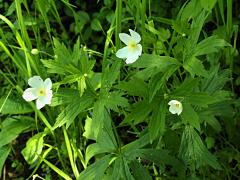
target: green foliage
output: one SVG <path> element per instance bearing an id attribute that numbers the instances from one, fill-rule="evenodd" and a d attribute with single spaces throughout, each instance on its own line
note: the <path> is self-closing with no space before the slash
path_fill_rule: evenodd
<path id="1" fill-rule="evenodd" d="M 24 0 L 16 0 L 11 3 L 0 1 L 0 112 L 0 178 L 36 179 L 122 179 L 238 179 L 240 170 L 239 121 L 240 116 L 239 85 L 240 74 L 238 32 L 239 18 L 234 7 L 238 7 L 238 1 L 209 0 L 169 1 L 147 0 L 113 1 L 108 0 L 92 2 L 84 1 L 75 1 L 37 0 L 35 4 Z M 50 104 L 38 110 L 34 102 L 26 102 L 23 98 L 23 92 L 28 86 L 28 79 L 36 74 L 43 79 L 51 78 L 53 96 Z M 119 37 L 119 33 L 127 33 L 130 28 L 141 36 L 142 55 L 133 63 L 127 64 L 123 60 L 116 57 L 116 52 L 124 45 Z M 175 99 L 182 104 L 182 111 L 179 115 L 170 113 L 168 102 Z M 32 53 L 32 49 L 37 49 L 38 53 Z"/>

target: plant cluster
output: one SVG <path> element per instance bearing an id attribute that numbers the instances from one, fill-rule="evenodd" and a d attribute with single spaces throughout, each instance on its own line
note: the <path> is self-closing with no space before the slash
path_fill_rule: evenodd
<path id="1" fill-rule="evenodd" d="M 68 1 L 40 0 L 32 2 L 25 0 L 16 0 L 11 3 L 0 1 L 0 47 L 0 178 L 5 179 L 89 179 L 138 179 L 237 179 L 240 175 L 240 133 L 239 129 L 240 109 L 239 89 L 240 81 L 240 60 L 238 52 L 238 26 L 240 18 L 237 12 L 238 2 L 231 0 L 195 0 L 183 1 L 131 0 L 77 1 L 73 3 Z"/>

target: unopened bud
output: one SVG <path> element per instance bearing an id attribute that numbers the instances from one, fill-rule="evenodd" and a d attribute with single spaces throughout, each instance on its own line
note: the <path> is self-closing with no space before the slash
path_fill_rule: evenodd
<path id="1" fill-rule="evenodd" d="M 39 53 L 38 49 L 35 48 L 31 50 L 31 54 L 35 55 L 39 54 Z"/>

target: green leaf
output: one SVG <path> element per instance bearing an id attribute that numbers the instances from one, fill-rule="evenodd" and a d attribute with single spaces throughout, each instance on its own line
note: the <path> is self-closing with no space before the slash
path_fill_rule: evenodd
<path id="1" fill-rule="evenodd" d="M 218 0 L 201 0 L 201 6 L 206 10 L 211 11 L 215 5 L 217 1 Z"/>
<path id="2" fill-rule="evenodd" d="M 184 160 L 186 164 L 191 164 L 196 166 L 197 168 L 203 165 L 207 164 L 216 169 L 220 170 L 222 168 L 221 167 L 217 161 L 216 157 L 211 154 L 210 153 L 204 145 L 201 139 L 197 133 L 192 126 L 186 126 L 184 131 L 182 137 L 181 143 L 179 151 L 179 156 Z"/>
<path id="3" fill-rule="evenodd" d="M 197 44 L 194 55 L 197 56 L 213 53 L 218 52 L 219 49 L 224 47 L 225 46 L 229 46 L 229 45 L 225 40 L 221 39 L 216 36 L 211 36 L 207 38 L 206 38 Z"/>
<path id="4" fill-rule="evenodd" d="M 197 87 L 199 83 L 199 79 L 193 78 L 186 78 L 182 83 L 177 85 L 176 89 L 173 90 L 171 94 L 174 96 L 180 96 L 184 97 L 191 93 L 193 90 L 193 89 Z"/>
<path id="5" fill-rule="evenodd" d="M 130 180 L 134 180 L 134 179 L 130 172 L 126 158 L 121 155 L 114 161 L 113 174 L 112 172 L 112 177 L 111 179 L 121 180 L 123 179 Z"/>
<path id="6" fill-rule="evenodd" d="M 0 156 L 1 154 L 0 159 L 0 176 L 1 178 L 2 170 L 2 169 L 9 154 L 11 150 L 11 146 L 4 146 L 0 147 Z"/>
<path id="7" fill-rule="evenodd" d="M 189 104 L 195 105 L 201 107 L 208 107 L 209 104 L 212 104 L 216 102 L 218 100 L 215 97 L 211 96 L 207 93 L 203 92 L 195 92 L 197 93 L 192 93 L 185 97 L 185 101 L 191 103 Z"/>
<path id="8" fill-rule="evenodd" d="M 109 92 L 108 96 L 105 99 L 106 102 L 105 103 L 107 108 L 110 109 L 114 110 L 115 112 L 119 112 L 118 107 L 128 107 L 129 105 L 128 101 L 127 99 L 123 97 L 121 97 L 125 94 L 118 91 L 112 91 L 114 92 Z"/>
<path id="9" fill-rule="evenodd" d="M 122 152 L 126 152 L 137 149 L 141 148 L 147 145 L 148 143 L 149 145 L 149 138 L 150 140 L 149 135 L 149 133 L 148 133 L 146 134 L 145 134 L 138 139 L 130 143 L 123 146 L 121 150 Z"/>
<path id="10" fill-rule="evenodd" d="M 166 110 L 167 103 L 163 100 L 161 100 L 161 102 L 159 104 L 155 105 L 155 107 L 152 113 L 152 117 L 149 124 L 150 139 L 150 143 L 151 143 L 160 135 L 162 136 L 164 134 L 165 130 L 165 124 Z"/>
<path id="11" fill-rule="evenodd" d="M 45 135 L 46 137 L 46 133 L 43 132 L 41 133 L 36 134 L 28 140 L 26 146 L 21 152 L 26 161 L 30 164 L 32 164 L 38 159 L 41 154 L 43 147 L 44 140 L 43 139 Z"/>
<path id="12" fill-rule="evenodd" d="M 102 75 L 102 86 L 103 90 L 105 88 L 110 88 L 119 76 L 120 72 L 121 63 L 122 62 L 118 61 L 114 63 L 110 66 L 107 66 L 104 71 Z"/>
<path id="13" fill-rule="evenodd" d="M 86 95 L 81 96 L 83 97 L 76 97 L 63 111 L 59 114 L 53 127 L 53 129 L 60 127 L 66 123 L 66 126 L 69 127 L 76 117 L 93 103 L 93 97 Z"/>
<path id="14" fill-rule="evenodd" d="M 136 180 L 143 180 L 141 179 L 148 180 L 152 180 L 151 176 L 150 176 L 148 171 L 136 160 L 134 160 L 130 163 L 130 167 L 132 171 L 133 175 Z"/>
<path id="15" fill-rule="evenodd" d="M 149 83 L 149 96 L 150 96 L 149 98 L 151 102 L 159 89 L 160 90 L 172 75 L 177 69 L 179 67 L 175 66 L 171 66 L 163 73 L 161 73 L 161 72 L 152 77 Z"/>
<path id="16" fill-rule="evenodd" d="M 94 126 L 92 124 L 92 118 L 91 118 L 87 116 L 86 120 L 85 121 L 84 131 L 83 136 L 87 138 L 88 139 L 96 140 L 95 136 L 94 135 L 94 130 L 90 127 Z"/>
<path id="17" fill-rule="evenodd" d="M 142 54 L 138 60 L 129 66 L 140 68 L 151 68 L 156 67 L 160 68 L 158 72 L 161 71 L 165 70 L 169 67 L 167 66 L 175 65 L 179 65 L 179 62 L 174 58 L 167 56 L 160 56 L 152 54 Z"/>
<path id="18" fill-rule="evenodd" d="M 54 93 L 51 103 L 51 107 L 52 105 L 53 107 L 61 105 L 70 103 L 74 101 L 75 98 L 79 96 L 79 91 L 75 89 L 63 88 L 59 88 L 57 92 Z"/>
<path id="19" fill-rule="evenodd" d="M 78 180 L 87 179 L 93 179 L 91 180 L 98 179 L 102 179 L 103 176 L 105 171 L 107 168 L 112 158 L 112 155 L 107 155 L 105 156 L 91 165 L 86 168 L 88 169 L 86 169 L 80 173 Z"/>
<path id="20" fill-rule="evenodd" d="M 148 95 L 148 92 L 147 85 L 143 80 L 135 77 L 136 78 L 133 78 L 129 81 L 128 82 L 124 81 L 121 82 L 115 86 L 117 88 L 128 92 L 129 95 L 136 96 L 145 97 L 145 99 Z"/>
<path id="21" fill-rule="evenodd" d="M 182 117 L 183 122 L 188 123 L 192 126 L 196 128 L 199 132 L 200 130 L 200 122 L 199 117 L 198 115 L 189 103 L 183 103 L 183 110 L 181 114 L 181 119 Z"/>
<path id="22" fill-rule="evenodd" d="M 91 22 L 91 28 L 96 31 L 101 31 L 103 29 L 99 20 L 95 18 L 95 20 L 94 18 Z"/>
<path id="23" fill-rule="evenodd" d="M 89 133 L 91 133 L 91 138 L 94 138 L 96 141 L 96 143 L 88 146 L 86 152 L 86 162 L 88 162 L 94 155 L 106 152 L 115 152 L 118 146 L 113 133 L 111 124 L 112 122 L 111 118 L 108 113 L 106 109 L 107 108 L 95 106 L 97 109 L 98 107 L 100 111 L 101 109 L 101 114 L 97 115 L 97 120 L 95 115 L 94 118 L 89 128 L 91 129 Z M 96 120 L 99 122 L 94 123 L 94 120 Z"/>
<path id="24" fill-rule="evenodd" d="M 148 100 L 141 100 L 143 101 L 139 101 L 133 104 L 132 107 L 131 111 L 125 118 L 121 124 L 125 124 L 133 121 L 133 122 L 135 125 L 145 121 L 147 117 L 152 110 L 152 107 Z"/>
<path id="25" fill-rule="evenodd" d="M 208 73 L 205 69 L 201 61 L 195 57 L 194 56 L 185 61 L 183 66 L 185 70 L 186 69 L 191 75 L 193 79 L 195 75 L 206 77 L 208 77 Z"/>
<path id="26" fill-rule="evenodd" d="M 140 157 L 144 160 L 148 160 L 154 163 L 159 166 L 162 164 L 168 165 L 172 166 L 174 170 L 178 173 L 179 179 L 185 179 L 184 176 L 185 169 L 183 163 L 169 154 L 170 153 L 166 150 L 158 149 L 139 149 L 135 148 L 134 150 L 128 151 L 124 153 L 125 157 L 130 161 L 132 161 L 139 157 Z"/>
<path id="27" fill-rule="evenodd" d="M 2 129 L 0 133 L 0 148 L 7 144 L 11 143 L 12 141 L 18 137 L 18 135 L 25 131 L 31 129 L 29 128 L 35 127 L 35 122 L 32 118 L 24 116 L 20 116 L 18 117 L 13 117 L 5 119 L 2 124 Z"/>
<path id="28" fill-rule="evenodd" d="M 33 112 L 33 109 L 31 107 L 22 97 L 12 95 L 10 96 L 2 96 L 0 99 L 0 113 L 3 114 L 22 114 L 26 113 Z"/>

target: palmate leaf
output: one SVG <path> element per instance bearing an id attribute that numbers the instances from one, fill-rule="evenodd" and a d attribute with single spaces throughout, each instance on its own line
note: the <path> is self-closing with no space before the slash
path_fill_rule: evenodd
<path id="1" fill-rule="evenodd" d="M 192 126 L 186 126 L 183 132 L 181 143 L 179 151 L 179 156 L 184 160 L 186 164 L 192 164 L 196 166 L 197 168 L 204 165 L 209 165 L 215 169 L 221 169 L 221 167 L 218 162 L 215 156 L 212 155 L 207 149 L 203 143 L 201 139 L 197 133 Z"/>

